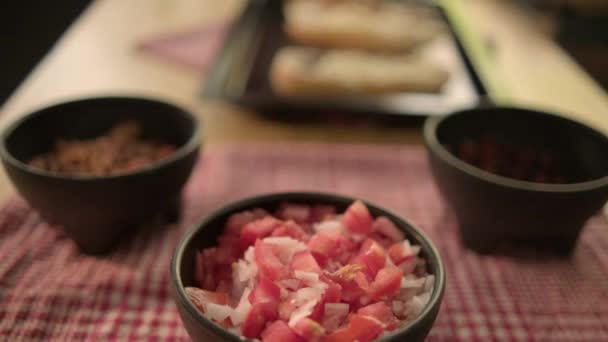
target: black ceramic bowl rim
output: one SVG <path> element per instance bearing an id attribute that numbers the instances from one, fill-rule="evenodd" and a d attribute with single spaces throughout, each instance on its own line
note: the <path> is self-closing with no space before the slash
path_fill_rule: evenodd
<path id="1" fill-rule="evenodd" d="M 504 187 L 528 191 L 554 193 L 565 193 L 582 192 L 608 186 L 608 175 L 603 177 L 583 182 L 560 184 L 553 184 L 539 183 L 519 180 L 498 175 L 484 170 L 468 163 L 455 156 L 440 143 L 437 136 L 437 132 L 440 126 L 453 117 L 470 113 L 491 110 L 496 110 L 513 111 L 525 115 L 533 115 L 545 117 L 551 120 L 564 121 L 588 131 L 588 132 L 602 137 L 607 140 L 608 137 L 597 130 L 580 122 L 568 119 L 562 116 L 535 110 L 514 107 L 496 106 L 497 107 L 478 108 L 468 109 L 454 112 L 444 116 L 429 117 L 425 122 L 423 132 L 425 143 L 429 150 L 446 163 L 469 175 Z"/>
<path id="2" fill-rule="evenodd" d="M 260 195 L 244 199 L 227 205 L 215 211 L 190 228 L 178 244 L 174 253 L 171 264 L 171 281 L 178 298 L 176 298 L 196 320 L 200 324 L 227 339 L 233 341 L 253 341 L 231 333 L 217 325 L 200 313 L 187 297 L 179 270 L 185 250 L 197 233 L 218 217 L 256 206 L 260 202 L 287 200 L 291 198 L 302 198 L 307 197 L 320 202 L 333 200 L 351 202 L 355 200 L 354 198 L 329 193 L 313 192 L 285 192 Z M 369 202 L 364 201 L 368 207 L 392 219 L 398 227 L 409 227 L 406 234 L 414 235 L 422 249 L 427 255 L 427 262 L 431 262 L 435 268 L 435 279 L 431 298 L 419 315 L 404 328 L 396 330 L 376 340 L 380 342 L 398 338 L 416 326 L 421 324 L 434 307 L 439 306 L 444 292 L 446 279 L 445 270 L 441 256 L 437 249 L 428 237 L 417 227 L 389 211 Z"/>
<path id="3" fill-rule="evenodd" d="M 200 146 L 201 127 L 198 121 L 192 113 L 178 106 L 160 100 L 137 96 L 99 96 L 97 97 L 89 97 L 57 102 L 52 104 L 41 107 L 17 119 L 5 129 L 0 138 L 0 157 L 7 162 L 20 169 L 26 172 L 46 177 L 68 181 L 79 181 L 108 180 L 121 178 L 134 177 L 153 172 L 187 156 Z M 141 168 L 136 169 L 132 171 L 103 176 L 79 175 L 69 175 L 61 173 L 48 171 L 34 167 L 15 158 L 7 149 L 6 142 L 16 129 L 30 120 L 38 116 L 45 115 L 51 115 L 49 110 L 57 108 L 89 103 L 94 106 L 96 102 L 103 101 L 113 101 L 111 100 L 124 101 L 132 101 L 145 103 L 156 106 L 162 106 L 174 111 L 176 115 L 181 115 L 191 122 L 193 126 L 193 132 L 186 142 L 178 147 L 174 153 L 167 157 Z"/>

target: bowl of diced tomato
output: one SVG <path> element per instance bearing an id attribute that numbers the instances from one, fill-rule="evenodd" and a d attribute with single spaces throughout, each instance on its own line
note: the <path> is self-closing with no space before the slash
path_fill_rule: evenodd
<path id="1" fill-rule="evenodd" d="M 178 244 L 171 265 L 172 293 L 185 328 L 194 341 L 236 341 L 259 340 L 263 342 L 424 341 L 437 316 L 445 287 L 445 271 L 439 253 L 428 237 L 407 221 L 377 206 L 357 199 L 322 193 L 279 193 L 259 196 L 231 204 L 212 213 L 188 232 Z"/>

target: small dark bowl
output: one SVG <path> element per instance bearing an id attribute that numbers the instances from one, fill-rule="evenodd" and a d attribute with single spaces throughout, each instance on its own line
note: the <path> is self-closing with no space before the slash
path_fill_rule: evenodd
<path id="1" fill-rule="evenodd" d="M 231 214 L 256 207 L 263 208 L 272 212 L 283 202 L 288 202 L 335 205 L 339 211 L 344 211 L 355 199 L 331 194 L 315 193 L 278 193 L 259 196 L 234 203 L 224 207 L 211 214 L 189 231 L 179 243 L 174 254 L 171 266 L 171 273 L 172 293 L 178 308 L 182 320 L 189 334 L 194 341 L 252 341 L 233 334 L 223 329 L 202 315 L 186 296 L 185 287 L 195 286 L 194 275 L 194 266 L 195 252 L 203 248 L 216 245 L 216 238 L 222 233 L 227 219 Z M 421 253 L 427 261 L 428 272 L 435 275 L 435 282 L 432 295 L 428 304 L 416 319 L 408 326 L 377 340 L 386 342 L 391 341 L 423 341 L 429 332 L 437 316 L 445 287 L 445 273 L 443 263 L 437 250 L 428 238 L 418 229 L 403 219 L 391 213 L 372 204 L 366 203 L 371 213 L 375 217 L 383 215 L 392 220 L 400 229 L 404 231 L 409 240 L 421 246 Z"/>
<path id="2" fill-rule="evenodd" d="M 121 237 L 137 224 L 148 220 L 156 214 L 178 206 L 181 188 L 189 177 L 197 157 L 200 144 L 199 130 L 196 118 L 191 114 L 175 106 L 155 100 L 123 97 L 103 97 L 77 100 L 53 105 L 36 111 L 18 120 L 5 130 L 0 143 L 0 154 L 4 167 L 19 193 L 50 223 L 60 224 L 83 252 L 97 254 L 109 251 Z M 50 172 L 27 165 L 34 156 L 51 151 L 57 138 L 91 139 L 107 132 L 114 124 L 127 119 L 135 119 L 142 127 L 143 138 L 157 140 L 175 145 L 179 148 L 166 159 L 135 171 L 117 175 L 100 177 L 94 176 L 73 176 Z"/>
<path id="3" fill-rule="evenodd" d="M 544 247 L 566 254 L 572 251 L 585 222 L 605 204 L 608 196 L 608 137 L 582 124 L 558 116 L 531 110 L 512 108 L 479 108 L 461 111 L 444 117 L 429 118 L 424 127 L 424 136 L 433 176 L 439 188 L 454 210 L 460 227 L 461 236 L 465 245 L 480 252 L 491 252 L 504 240 L 535 248 Z M 493 135 L 503 143 L 518 147 L 532 146 L 549 152 L 555 157 L 559 169 L 576 182 L 563 184 L 547 184 L 513 179 L 487 172 L 460 159 L 450 152 L 445 146 L 453 146 L 464 139 L 486 133 Z"/>

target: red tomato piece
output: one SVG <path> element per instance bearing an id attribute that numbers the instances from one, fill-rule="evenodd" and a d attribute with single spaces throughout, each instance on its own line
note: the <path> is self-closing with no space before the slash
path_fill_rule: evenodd
<path id="1" fill-rule="evenodd" d="M 265 326 L 267 322 L 264 313 L 265 313 L 264 304 L 254 304 L 251 308 L 246 317 L 241 328 L 243 336 L 250 338 L 255 338 L 259 337 Z"/>
<path id="2" fill-rule="evenodd" d="M 328 286 L 325 290 L 318 304 L 314 308 L 312 313 L 311 313 L 310 317 L 317 320 L 322 320 L 325 308 L 325 303 L 335 303 L 340 302 L 341 298 L 342 288 L 339 284 L 330 279 L 327 275 L 323 274 L 320 276 L 320 280 L 326 283 Z"/>
<path id="3" fill-rule="evenodd" d="M 278 307 L 280 299 L 280 287 L 264 276 L 262 275 L 249 295 L 248 299 L 252 305 L 259 304 L 263 304 L 264 314 L 267 320 L 275 320 L 278 315 Z"/>
<path id="4" fill-rule="evenodd" d="M 361 287 L 362 280 L 368 278 L 362 273 L 363 267 L 355 264 L 350 264 L 345 266 L 344 266 L 337 271 L 328 276 L 341 287 L 341 300 L 355 306 L 359 306 L 361 297 L 365 295 L 367 291 Z"/>
<path id="5" fill-rule="evenodd" d="M 261 334 L 262 342 L 303 342 L 303 339 L 296 334 L 285 322 L 278 320 L 269 325 Z"/>
<path id="6" fill-rule="evenodd" d="M 315 259 L 312 255 L 309 250 L 303 250 L 294 254 L 291 263 L 291 268 L 293 271 L 297 270 L 301 271 L 312 272 L 320 274 L 322 271 L 319 265 Z"/>
<path id="7" fill-rule="evenodd" d="M 359 200 L 357 200 L 347 208 L 345 212 L 342 217 L 342 222 L 347 229 L 351 232 L 366 235 L 372 232 L 372 226 L 373 222 L 372 217 L 367 208 L 363 202 Z"/>
<path id="8" fill-rule="evenodd" d="M 403 232 L 389 219 L 383 216 L 380 216 L 374 220 L 372 227 L 373 230 L 395 241 L 400 241 L 404 240 L 405 236 Z"/>
<path id="9" fill-rule="evenodd" d="M 321 232 L 315 235 L 308 241 L 307 245 L 311 252 L 321 254 L 327 257 L 331 257 L 335 255 L 338 251 L 337 249 L 339 241 L 339 233 Z"/>
<path id="10" fill-rule="evenodd" d="M 361 308 L 357 312 L 357 314 L 368 316 L 374 318 L 383 323 L 385 327 L 396 327 L 397 319 L 393 313 L 390 307 L 384 302 L 378 302 L 366 306 Z"/>
<path id="11" fill-rule="evenodd" d="M 396 265 L 398 265 L 414 257 L 415 253 L 410 244 L 406 239 L 405 241 L 399 242 L 394 244 L 389 248 L 388 252 L 389 258 L 390 256 L 392 262 Z"/>
<path id="12" fill-rule="evenodd" d="M 292 313 L 297 309 L 297 307 L 294 301 L 293 302 L 289 296 L 287 300 L 280 301 L 278 309 L 280 319 L 287 322 L 290 318 Z"/>
<path id="13" fill-rule="evenodd" d="M 359 256 L 369 271 L 372 278 L 376 275 L 379 270 L 385 266 L 386 262 L 386 252 L 383 247 L 373 240 L 367 239 L 362 243 Z"/>
<path id="14" fill-rule="evenodd" d="M 215 253 L 215 260 L 214 260 L 216 264 L 222 266 L 226 266 L 226 268 L 230 269 L 233 262 L 237 261 L 237 255 L 240 253 L 233 248 L 235 245 L 230 246 L 220 245 L 217 249 Z"/>
<path id="15" fill-rule="evenodd" d="M 403 276 L 403 272 L 400 268 L 394 267 L 388 267 L 382 269 L 379 271 L 371 285 L 370 294 L 373 299 L 378 299 L 387 297 L 391 296 L 395 294 L 399 291 L 401 287 L 401 283 Z"/>
<path id="16" fill-rule="evenodd" d="M 336 208 L 334 206 L 330 205 L 314 205 L 312 208 L 311 212 L 310 221 L 313 222 L 320 222 L 330 217 L 331 217 L 335 216 L 336 212 Z"/>
<path id="17" fill-rule="evenodd" d="M 254 244 L 257 239 L 261 239 L 271 234 L 275 228 L 277 228 L 283 223 L 270 215 L 265 217 L 251 222 L 246 224 L 242 229 L 240 233 L 240 247 L 244 250 L 248 247 Z"/>
<path id="18" fill-rule="evenodd" d="M 293 329 L 296 334 L 302 337 L 306 340 L 309 341 L 317 339 L 325 334 L 325 329 L 316 321 L 309 318 L 301 318 L 295 325 Z"/>
<path id="19" fill-rule="evenodd" d="M 379 233 L 375 232 L 371 234 L 370 233 L 369 238 L 372 239 L 385 249 L 388 250 L 388 248 L 394 244 L 394 241 L 390 238 L 387 237 Z"/>
<path id="20" fill-rule="evenodd" d="M 277 217 L 284 220 L 292 220 L 299 223 L 309 222 L 311 215 L 311 208 L 309 205 L 289 203 L 283 203 L 277 214 Z"/>
<path id="21" fill-rule="evenodd" d="M 347 326 L 341 328 L 326 336 L 321 340 L 324 342 L 350 342 L 354 341 L 363 342 L 368 342 L 374 339 L 382 333 L 383 329 L 382 323 L 371 317 L 356 314 L 351 316 L 350 320 Z"/>
<path id="22" fill-rule="evenodd" d="M 260 274 L 267 277 L 271 280 L 277 280 L 284 279 L 288 274 L 286 267 L 282 264 L 280 260 L 275 253 L 272 245 L 266 243 L 261 240 L 256 240 L 254 250 L 255 256 L 255 260 L 259 270 Z"/>
<path id="23" fill-rule="evenodd" d="M 325 275 L 324 275 L 319 278 L 328 285 L 328 287 L 325 291 L 323 296 L 323 300 L 326 302 L 340 302 L 341 294 L 341 286 L 337 283 L 330 279 Z"/>
<path id="24" fill-rule="evenodd" d="M 243 251 L 240 247 L 240 237 L 237 235 L 225 234 L 218 237 L 218 245 L 220 249 L 230 252 L 226 254 L 231 256 L 234 260 L 238 259 L 241 255 Z"/>
<path id="25" fill-rule="evenodd" d="M 320 267 L 324 268 L 327 266 L 329 258 L 325 255 L 321 253 L 313 251 L 311 251 L 311 255 L 315 258 L 316 262 L 318 263 Z"/>
<path id="26" fill-rule="evenodd" d="M 225 233 L 231 235 L 239 235 L 241 230 L 243 226 L 255 220 L 263 217 L 268 215 L 266 211 L 259 208 L 255 208 L 254 210 L 248 211 L 239 212 L 231 215 L 228 219 L 226 224 L 226 228 Z"/>
<path id="27" fill-rule="evenodd" d="M 291 237 L 299 241 L 304 241 L 308 240 L 308 234 L 304 231 L 302 227 L 293 221 L 287 221 L 272 232 L 271 236 L 282 236 Z"/>

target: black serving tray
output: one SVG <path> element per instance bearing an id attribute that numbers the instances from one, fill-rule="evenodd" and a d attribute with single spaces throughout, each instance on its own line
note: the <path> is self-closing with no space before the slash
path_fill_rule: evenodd
<path id="1" fill-rule="evenodd" d="M 423 52 L 450 71 L 451 77 L 440 93 L 403 93 L 379 96 L 335 97 L 283 97 L 273 92 L 269 78 L 269 73 L 273 57 L 280 48 L 291 43 L 282 28 L 283 22 L 282 1 L 270 0 L 250 0 L 234 23 L 206 78 L 202 94 L 206 98 L 219 98 L 265 112 L 284 112 L 293 115 L 309 112 L 369 113 L 387 116 L 418 116 L 441 115 L 460 108 L 473 106 L 482 101 L 487 95 L 486 88 L 480 79 L 466 53 L 447 16 L 441 7 L 427 4 L 438 11 L 439 17 L 445 21 L 447 28 L 446 32 L 425 46 Z"/>

